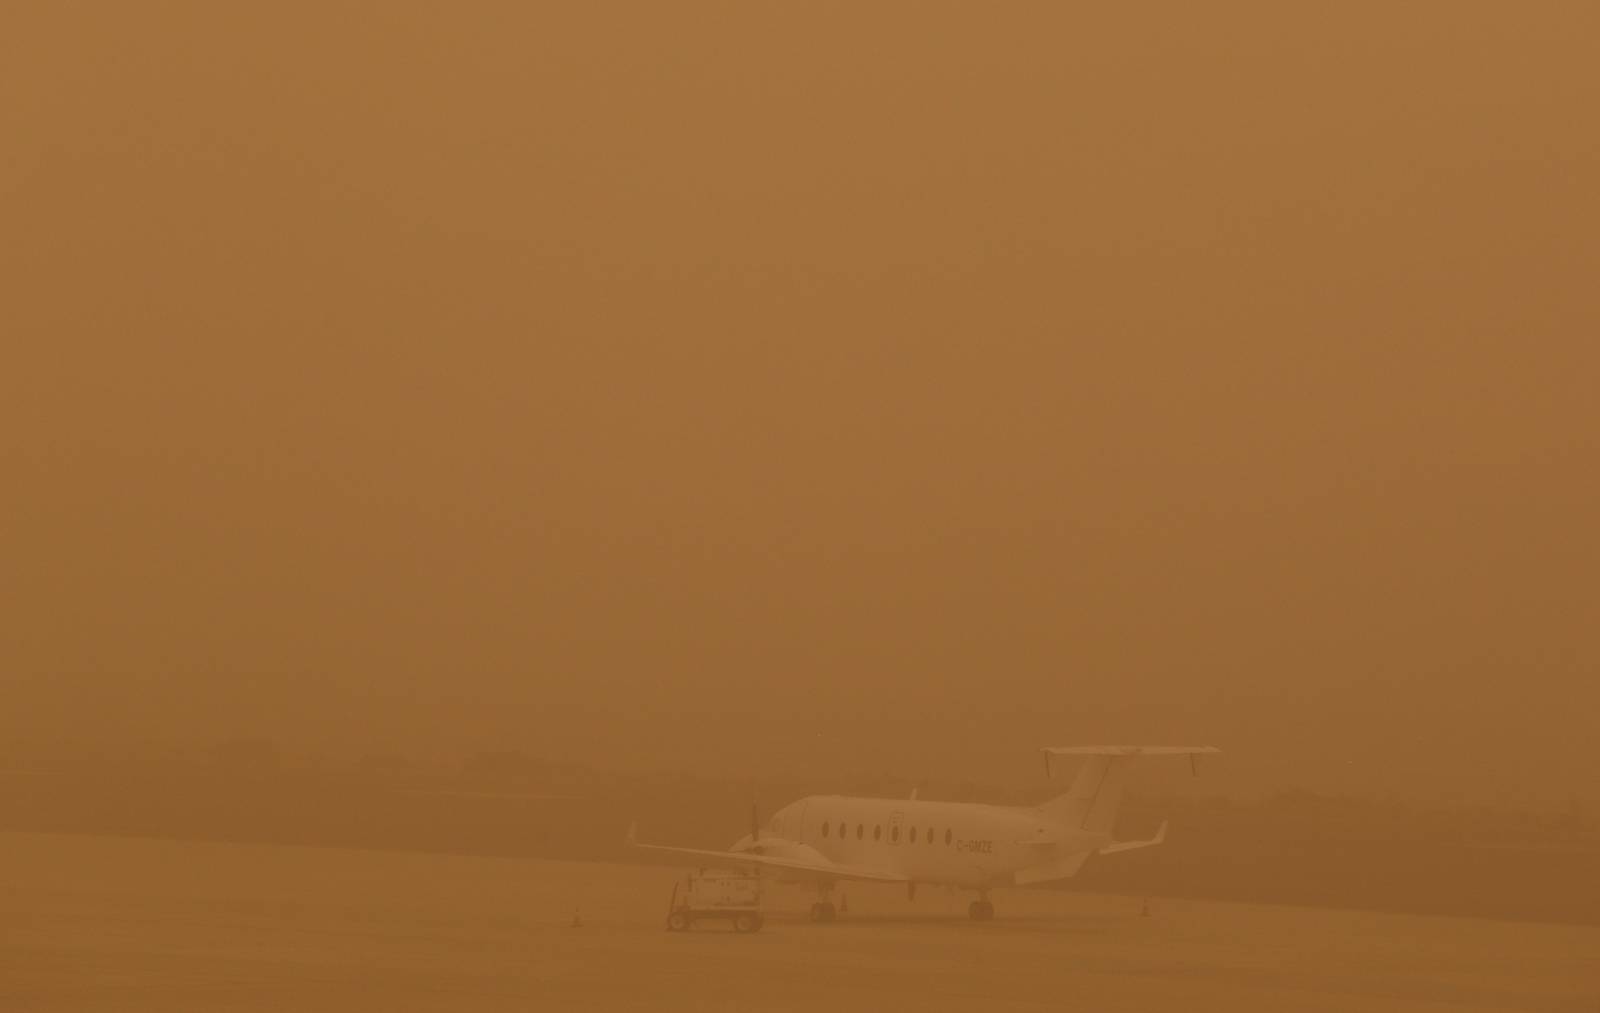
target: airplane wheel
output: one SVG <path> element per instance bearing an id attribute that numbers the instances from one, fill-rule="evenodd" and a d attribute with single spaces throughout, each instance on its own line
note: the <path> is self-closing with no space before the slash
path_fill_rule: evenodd
<path id="1" fill-rule="evenodd" d="M 686 915 L 681 912 L 674 912 L 669 915 L 667 923 L 667 930 L 676 932 L 688 930 L 689 925 L 689 920 Z"/>
<path id="2" fill-rule="evenodd" d="M 818 922 L 822 920 L 822 906 L 820 902 L 816 902 L 810 907 L 810 913 L 809 917 L 812 922 Z"/>
<path id="3" fill-rule="evenodd" d="M 982 921 L 993 920 L 994 910 L 992 903 L 985 901 L 979 901 L 975 900 L 969 904 L 969 918 L 975 921 Z"/>
<path id="4" fill-rule="evenodd" d="M 821 921 L 830 923 L 836 920 L 836 910 L 834 905 L 830 902 L 824 902 L 821 904 L 822 914 Z"/>

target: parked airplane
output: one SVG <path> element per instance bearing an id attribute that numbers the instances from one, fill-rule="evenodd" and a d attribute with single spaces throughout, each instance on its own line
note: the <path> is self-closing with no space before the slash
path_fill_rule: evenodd
<path id="1" fill-rule="evenodd" d="M 781 881 L 810 883 L 820 896 L 810 911 L 814 921 L 833 921 L 832 888 L 841 881 L 904 883 L 912 899 L 919 883 L 977 890 L 978 898 L 969 905 L 969 917 L 980 921 L 994 917 L 988 891 L 995 887 L 1036 885 L 1073 877 L 1091 854 L 1109 854 L 1163 843 L 1166 823 L 1149 840 L 1113 841 L 1112 828 L 1129 765 L 1138 756 L 1196 755 L 1220 752 L 1212 747 L 1084 746 L 1044 748 L 1048 772 L 1053 756 L 1084 758 L 1069 791 L 1034 808 L 916 799 L 897 800 L 836 796 L 807 796 L 778 810 L 763 831 L 752 812 L 752 831 L 724 851 L 640 844 L 632 827 L 628 842 L 636 848 L 668 854 L 701 866 L 760 870 Z"/>

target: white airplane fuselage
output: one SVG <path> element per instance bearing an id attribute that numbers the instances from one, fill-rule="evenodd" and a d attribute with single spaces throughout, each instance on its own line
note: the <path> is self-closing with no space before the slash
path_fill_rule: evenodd
<path id="1" fill-rule="evenodd" d="M 980 889 L 1017 884 L 1019 874 L 1068 863 L 1075 869 L 1087 856 L 1110 842 L 1110 835 L 1064 825 L 1037 808 L 926 800 L 828 796 L 808 796 L 783 807 L 772 816 L 753 848 L 749 834 L 734 844 L 733 851 L 759 850 L 761 854 L 805 860 L 820 859 L 843 866 L 895 874 L 912 882 Z M 790 879 L 779 869 L 776 878 Z"/>

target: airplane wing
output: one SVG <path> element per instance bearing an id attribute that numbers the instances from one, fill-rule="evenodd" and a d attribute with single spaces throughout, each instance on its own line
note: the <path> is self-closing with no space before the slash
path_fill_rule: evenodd
<path id="1" fill-rule="evenodd" d="M 850 880 L 902 883 L 909 881 L 908 877 L 891 872 L 847 866 L 825 860 L 820 861 L 775 855 L 642 844 L 635 839 L 634 830 L 630 828 L 628 844 L 636 849 L 700 859 L 704 865 L 726 868 L 742 868 L 763 867 L 781 870 L 804 878 L 823 881 Z"/>

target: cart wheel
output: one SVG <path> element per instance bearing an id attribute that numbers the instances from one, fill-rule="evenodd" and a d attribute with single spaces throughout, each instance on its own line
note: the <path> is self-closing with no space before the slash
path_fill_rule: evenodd
<path id="1" fill-rule="evenodd" d="M 689 919 L 684 913 L 675 911 L 670 914 L 667 923 L 667 931 L 684 931 L 688 929 L 689 925 Z"/>
<path id="2" fill-rule="evenodd" d="M 733 926 L 736 932 L 749 933 L 758 931 L 761 926 L 761 921 L 758 915 L 746 913 L 742 913 L 735 916 Z"/>

